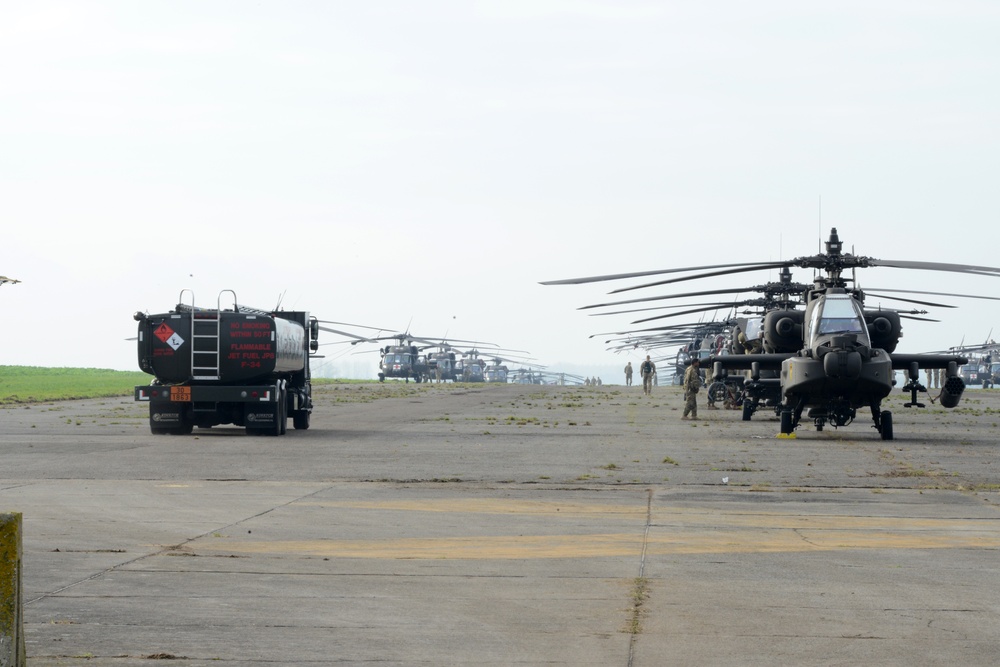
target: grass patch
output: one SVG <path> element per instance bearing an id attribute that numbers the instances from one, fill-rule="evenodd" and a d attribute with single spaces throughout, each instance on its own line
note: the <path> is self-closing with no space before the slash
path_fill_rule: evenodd
<path id="1" fill-rule="evenodd" d="M 629 615 L 624 632 L 633 635 L 641 634 L 642 630 L 642 619 L 644 615 L 644 605 L 649 596 L 649 580 L 645 577 L 638 577 L 633 580 L 629 596 L 630 598 L 630 604 Z"/>
<path id="2" fill-rule="evenodd" d="M 140 371 L 119 371 L 107 369 L 81 368 L 55 368 L 20 366 L 0 366 L 0 403 L 5 405 L 38 402 L 133 395 L 135 385 L 146 385 L 153 377 Z"/>

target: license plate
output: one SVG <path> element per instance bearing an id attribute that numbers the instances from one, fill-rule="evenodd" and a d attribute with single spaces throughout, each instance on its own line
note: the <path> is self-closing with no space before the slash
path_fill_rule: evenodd
<path id="1" fill-rule="evenodd" d="M 171 387 L 170 396 L 171 401 L 180 402 L 191 402 L 192 399 L 191 394 L 191 387 Z"/>

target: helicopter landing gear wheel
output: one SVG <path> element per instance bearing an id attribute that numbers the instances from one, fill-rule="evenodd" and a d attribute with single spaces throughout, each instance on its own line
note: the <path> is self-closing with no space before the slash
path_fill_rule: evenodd
<path id="1" fill-rule="evenodd" d="M 893 440 L 893 428 L 892 413 L 889 411 L 882 411 L 880 417 L 881 428 L 880 429 L 881 436 L 883 440 Z"/>
<path id="2" fill-rule="evenodd" d="M 781 409 L 780 418 L 780 429 L 781 433 L 787 435 L 793 433 L 792 414 L 791 408 Z"/>

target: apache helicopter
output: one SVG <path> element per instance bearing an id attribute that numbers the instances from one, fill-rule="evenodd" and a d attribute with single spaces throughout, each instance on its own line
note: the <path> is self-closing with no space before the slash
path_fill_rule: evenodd
<path id="1" fill-rule="evenodd" d="M 702 324 L 691 329 L 687 340 L 675 334 L 667 339 L 683 343 L 673 360 L 674 368 L 673 383 L 679 386 L 688 366 L 695 357 L 705 362 L 712 355 L 755 353 L 764 351 L 763 320 L 767 312 L 777 310 L 792 310 L 801 304 L 801 296 L 811 286 L 793 282 L 790 268 L 782 267 L 778 280 L 759 285 L 729 289 L 717 289 L 620 301 L 602 305 L 619 305 L 695 296 L 707 296 L 735 294 L 748 292 L 761 294 L 760 298 L 701 304 L 697 309 L 678 312 L 637 320 L 633 324 L 685 314 L 722 309 L 732 312 L 732 317 L 724 320 Z M 711 405 L 721 401 L 726 407 L 743 406 L 744 420 L 748 420 L 759 405 L 777 406 L 781 399 L 776 386 L 777 373 L 764 371 L 764 379 L 753 380 L 742 375 L 728 375 L 709 383 L 707 389 Z M 639 310 L 659 310 L 663 306 Z M 736 310 L 740 308 L 753 308 L 740 312 Z M 640 312 L 633 309 L 619 312 Z M 705 379 L 703 370 L 699 373 Z"/>
<path id="2" fill-rule="evenodd" d="M 10 278 L 6 276 L 0 276 L 0 285 L 7 284 L 7 283 L 14 284 L 22 282 L 16 279 Z"/>
<path id="3" fill-rule="evenodd" d="M 894 370 L 906 370 L 908 381 L 901 389 L 911 393 L 906 407 L 925 407 L 917 401 L 918 392 L 928 392 L 919 382 L 919 369 L 943 369 L 946 375 L 939 399 L 942 407 L 953 408 L 959 404 L 965 385 L 957 369 L 968 360 L 958 354 L 899 354 L 894 352 L 901 336 L 901 313 L 890 309 L 864 309 L 865 291 L 848 285 L 855 280 L 844 276 L 844 270 L 873 267 L 903 268 L 966 273 L 981 276 L 1000 277 L 1000 268 L 946 263 L 879 259 L 845 253 L 835 227 L 825 245 L 827 252 L 783 261 L 724 264 L 545 282 L 541 284 L 571 284 L 694 271 L 711 271 L 618 289 L 614 293 L 720 275 L 797 266 L 818 271 L 813 284 L 804 294 L 804 310 L 770 311 L 765 315 L 763 339 L 772 341 L 772 348 L 787 350 L 754 354 L 712 356 L 713 376 L 720 377 L 725 370 L 750 370 L 753 379 L 765 371 L 779 371 L 781 436 L 793 438 L 804 411 L 820 431 L 827 422 L 837 427 L 852 423 L 860 406 L 870 408 L 874 427 L 886 441 L 893 438 L 892 413 L 880 407 L 895 383 Z"/>

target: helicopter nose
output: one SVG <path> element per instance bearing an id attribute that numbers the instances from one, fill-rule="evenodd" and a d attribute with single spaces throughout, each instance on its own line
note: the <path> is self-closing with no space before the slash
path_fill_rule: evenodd
<path id="1" fill-rule="evenodd" d="M 823 365 L 826 376 L 831 379 L 850 380 L 856 379 L 860 377 L 862 366 L 862 359 L 860 353 L 856 351 L 840 350 L 833 350 L 823 356 Z"/>

